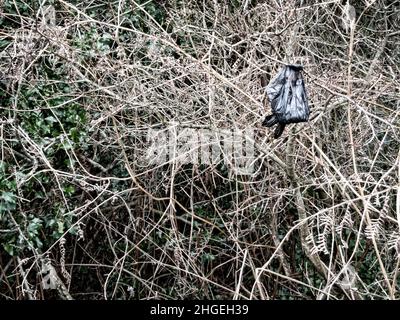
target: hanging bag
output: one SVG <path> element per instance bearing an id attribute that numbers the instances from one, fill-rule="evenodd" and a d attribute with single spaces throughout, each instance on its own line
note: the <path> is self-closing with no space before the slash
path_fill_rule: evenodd
<path id="1" fill-rule="evenodd" d="M 274 138 L 278 138 L 282 133 L 286 124 L 302 122 L 308 121 L 310 112 L 309 108 L 307 95 L 302 74 L 303 67 L 300 65 L 285 65 L 280 71 L 270 82 L 266 88 L 266 93 L 271 105 L 272 114 L 267 116 L 263 122 L 263 126 L 270 127 L 278 123 L 278 125 L 274 133 Z"/>

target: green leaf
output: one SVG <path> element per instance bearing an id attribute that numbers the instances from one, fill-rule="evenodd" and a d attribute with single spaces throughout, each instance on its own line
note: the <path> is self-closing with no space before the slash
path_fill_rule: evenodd
<path id="1" fill-rule="evenodd" d="M 64 187 L 64 191 L 67 196 L 70 196 L 74 194 L 75 193 L 75 189 L 74 186 L 71 185 L 69 186 Z"/>
<path id="2" fill-rule="evenodd" d="M 2 199 L 6 202 L 11 203 L 15 203 L 15 195 L 13 193 L 9 192 L 2 192 L 1 199 Z"/>
<path id="3" fill-rule="evenodd" d="M 4 249 L 9 255 L 14 256 L 14 245 L 7 243 L 8 244 L 3 244 Z"/>
<path id="4" fill-rule="evenodd" d="M 53 116 L 49 116 L 44 119 L 52 124 L 55 123 L 57 123 L 56 117 L 55 119 Z"/>

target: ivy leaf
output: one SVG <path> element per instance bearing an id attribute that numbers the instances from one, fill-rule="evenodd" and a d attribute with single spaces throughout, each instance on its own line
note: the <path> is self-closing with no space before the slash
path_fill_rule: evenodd
<path id="1" fill-rule="evenodd" d="M 3 247 L 4 249 L 9 255 L 14 256 L 14 246 L 12 244 L 6 243 L 7 244 L 3 244 Z"/>
<path id="2" fill-rule="evenodd" d="M 1 200 L 2 199 L 6 202 L 11 203 L 15 203 L 15 195 L 13 193 L 9 192 L 3 192 L 1 196 Z"/>
<path id="3" fill-rule="evenodd" d="M 57 123 L 57 121 L 53 116 L 49 116 L 44 119 L 52 124 L 55 123 Z"/>

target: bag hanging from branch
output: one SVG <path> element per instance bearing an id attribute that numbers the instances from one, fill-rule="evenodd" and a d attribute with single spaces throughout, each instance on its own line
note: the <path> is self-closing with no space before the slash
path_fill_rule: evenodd
<path id="1" fill-rule="evenodd" d="M 270 127 L 278 123 L 278 125 L 274 133 L 274 138 L 278 138 L 282 134 L 286 124 L 302 122 L 308 121 L 310 112 L 309 108 L 307 95 L 302 74 L 303 66 L 295 64 L 297 65 L 285 65 L 280 71 L 270 82 L 266 88 L 266 93 L 271 104 L 272 114 L 266 117 L 263 122 L 263 126 Z"/>

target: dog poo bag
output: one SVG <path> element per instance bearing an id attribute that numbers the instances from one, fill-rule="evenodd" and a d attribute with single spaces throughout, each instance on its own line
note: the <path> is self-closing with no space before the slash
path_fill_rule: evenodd
<path id="1" fill-rule="evenodd" d="M 272 113 L 265 118 L 262 124 L 267 127 L 271 127 L 277 123 L 277 126 L 274 132 L 274 139 L 278 138 L 283 132 L 286 124 L 302 122 L 308 121 L 310 112 L 309 108 L 307 95 L 302 74 L 303 67 L 300 65 L 294 64 L 296 65 L 285 65 L 280 71 L 269 83 L 266 88 L 266 93 L 271 105 Z"/>

